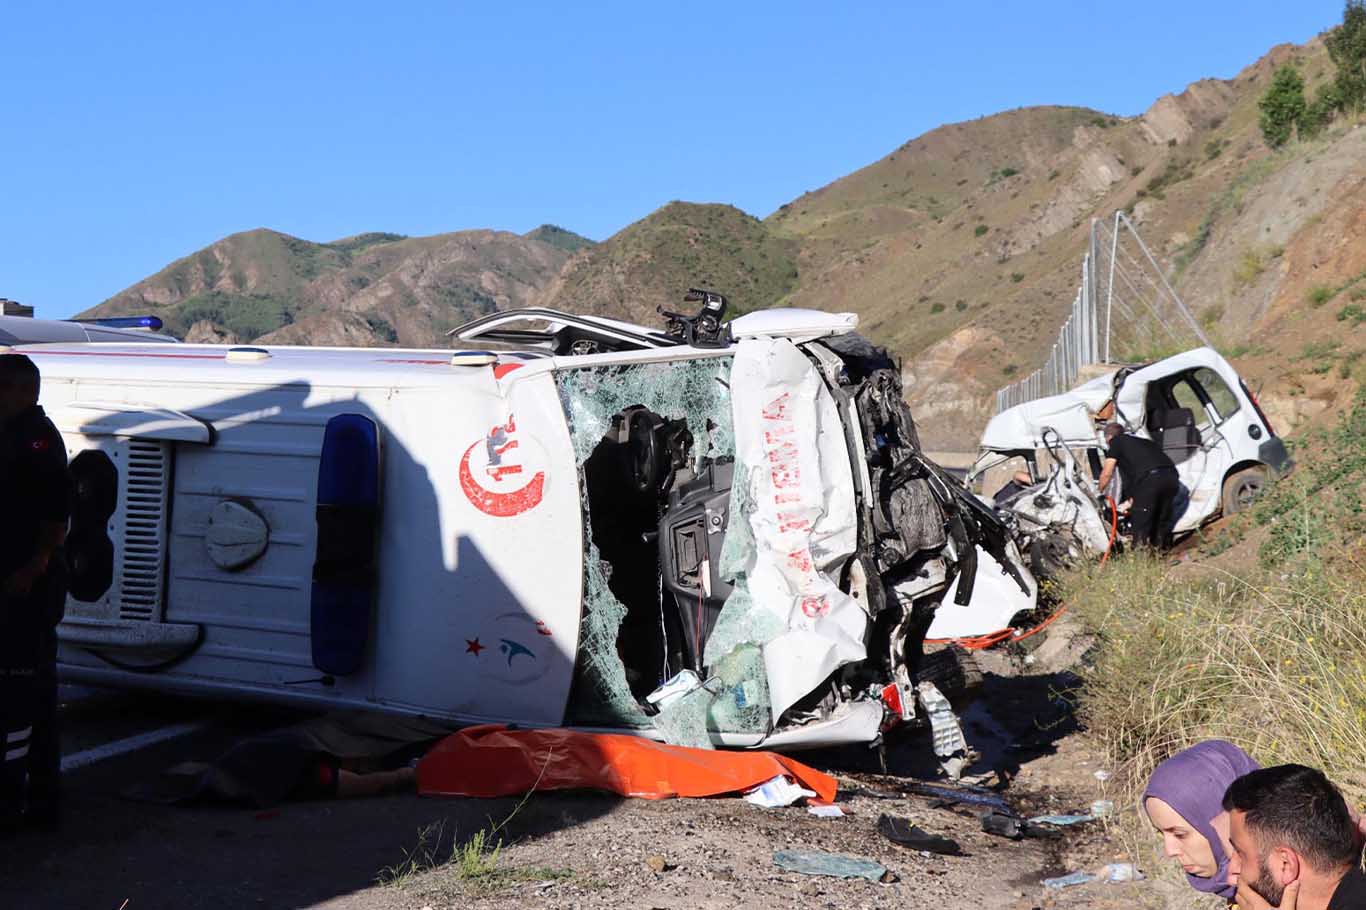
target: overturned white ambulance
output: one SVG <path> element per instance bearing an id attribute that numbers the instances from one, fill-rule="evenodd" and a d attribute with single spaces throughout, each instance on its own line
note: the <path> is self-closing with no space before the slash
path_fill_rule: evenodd
<path id="1" fill-rule="evenodd" d="M 700 294 L 702 313 L 673 319 L 669 332 L 545 311 L 502 313 L 458 331 L 467 344 L 515 343 L 521 350 L 448 351 L 135 344 L 49 344 L 24 347 L 43 372 L 42 403 L 65 437 L 77 491 L 68 547 L 72 592 L 60 631 L 62 673 L 70 680 L 424 714 L 457 721 L 617 729 L 688 744 L 786 748 L 875 740 L 890 724 L 931 720 L 941 757 L 963 748 L 945 701 L 922 673 L 921 641 L 947 591 L 966 604 L 986 553 L 994 574 L 1022 592 L 1034 589 L 1003 524 L 923 456 L 891 361 L 851 332 L 855 318 L 802 311 L 764 311 L 719 325 L 720 298 Z M 655 705 L 645 697 L 684 670 L 700 682 Z"/>

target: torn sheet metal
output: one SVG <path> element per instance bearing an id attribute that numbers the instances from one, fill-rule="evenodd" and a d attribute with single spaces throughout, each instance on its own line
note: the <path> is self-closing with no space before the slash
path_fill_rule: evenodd
<path id="1" fill-rule="evenodd" d="M 983 433 L 980 444 L 983 449 L 1003 451 L 1044 448 L 1044 432 L 1050 428 L 1057 431 L 1066 445 L 1096 446 L 1098 437 L 1093 415 L 1111 398 L 1113 374 L 1106 374 L 1067 392 L 1030 401 L 1002 411 L 989 421 Z"/>
<path id="2" fill-rule="evenodd" d="M 948 700 L 932 682 L 924 681 L 917 685 L 917 696 L 930 721 L 934 751 L 946 773 L 953 780 L 959 779 L 967 761 L 968 748 L 964 734 Z"/>
<path id="3" fill-rule="evenodd" d="M 1054 529 L 1067 532 L 1089 555 L 1098 556 L 1105 551 L 1109 543 L 1108 528 L 1088 490 L 1082 489 L 1079 483 L 1069 481 L 1067 472 L 1055 469 L 1044 483 L 1029 489 L 1009 502 L 1009 510 L 1033 527 Z"/>
<path id="4" fill-rule="evenodd" d="M 1021 571 L 1029 588 L 1029 592 L 1022 591 L 1014 579 L 1004 571 L 999 563 L 982 548 L 977 547 L 977 567 L 971 601 L 965 607 L 954 603 L 961 577 L 956 575 L 937 610 L 927 635 L 931 639 L 952 639 L 989 634 L 1009 627 L 1011 619 L 1020 612 L 1034 610 L 1037 605 L 1037 583 L 1030 573 Z"/>
<path id="5" fill-rule="evenodd" d="M 735 485 L 743 484 L 754 509 L 747 517 L 755 544 L 743 567 L 755 609 L 772 612 L 786 630 L 763 646 L 774 723 L 794 703 L 811 692 L 839 666 L 865 659 L 864 638 L 869 617 L 859 603 L 840 590 L 833 578 L 857 546 L 854 485 L 844 432 L 836 406 L 815 367 L 792 343 L 784 339 L 756 338 L 741 340 L 732 366 L 731 388 L 737 459 L 744 471 L 736 471 Z"/>

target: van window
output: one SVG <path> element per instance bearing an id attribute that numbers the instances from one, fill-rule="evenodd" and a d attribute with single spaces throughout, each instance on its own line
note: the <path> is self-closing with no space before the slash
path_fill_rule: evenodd
<path id="1" fill-rule="evenodd" d="M 1226 420 L 1240 408 L 1240 401 L 1216 371 L 1206 367 L 1196 369 L 1191 378 L 1202 387 L 1211 403 L 1217 412 L 1221 423 Z"/>
<path id="2" fill-rule="evenodd" d="M 1203 429 L 1209 426 L 1210 420 L 1203 403 L 1197 391 L 1192 385 L 1189 377 L 1183 377 L 1171 385 L 1170 394 L 1176 403 L 1177 407 L 1189 409 L 1195 421 L 1197 428 Z"/>

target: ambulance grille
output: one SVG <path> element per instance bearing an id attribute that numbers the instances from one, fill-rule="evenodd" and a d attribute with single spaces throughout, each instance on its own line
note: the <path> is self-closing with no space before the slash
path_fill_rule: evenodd
<path id="1" fill-rule="evenodd" d="M 164 580 L 167 498 L 170 462 L 167 442 L 134 439 L 129 442 L 124 476 L 123 519 L 120 577 L 120 618 L 127 620 L 155 621 L 160 619 Z"/>

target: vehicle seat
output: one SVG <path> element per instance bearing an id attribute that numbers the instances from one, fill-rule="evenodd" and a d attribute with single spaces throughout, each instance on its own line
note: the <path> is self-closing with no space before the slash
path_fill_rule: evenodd
<path id="1" fill-rule="evenodd" d="M 1189 458 L 1201 445 L 1201 439 L 1192 410 L 1187 408 L 1167 408 L 1159 414 L 1159 441 L 1164 451 L 1174 463 L 1180 463 Z"/>

